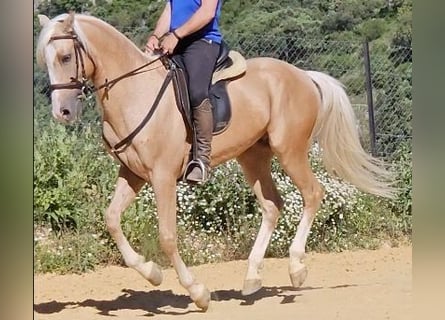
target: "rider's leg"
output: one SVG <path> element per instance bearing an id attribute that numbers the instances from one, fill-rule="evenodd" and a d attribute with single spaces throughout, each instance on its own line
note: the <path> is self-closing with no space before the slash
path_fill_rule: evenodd
<path id="1" fill-rule="evenodd" d="M 197 145 L 196 152 L 197 160 L 202 161 L 202 166 L 193 166 L 185 178 L 192 182 L 204 182 L 207 180 L 210 167 L 210 162 L 211 146 L 213 127 L 213 118 L 209 96 L 209 89 L 213 72 L 219 52 L 220 45 L 214 42 L 201 39 L 193 42 L 185 49 L 182 55 L 188 77 L 190 101 L 192 108 L 192 117 L 197 139 L 196 140 Z"/>

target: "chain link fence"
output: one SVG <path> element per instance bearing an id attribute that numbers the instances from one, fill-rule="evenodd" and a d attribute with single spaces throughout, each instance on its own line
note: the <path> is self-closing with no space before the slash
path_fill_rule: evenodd
<path id="1" fill-rule="evenodd" d="M 283 60 L 303 69 L 320 71 L 325 72 L 338 79 L 343 83 L 352 103 L 356 113 L 364 147 L 370 152 L 379 157 L 390 158 L 398 150 L 400 143 L 407 143 L 411 147 L 412 131 L 412 98 L 411 94 L 412 80 L 412 47 L 394 47 L 377 43 L 367 43 L 355 41 L 331 41 L 320 39 L 308 39 L 291 36 L 287 37 L 266 36 L 256 37 L 238 37 L 226 37 L 226 41 L 234 49 L 239 51 L 247 58 L 259 56 L 269 56 Z M 367 60 L 369 67 L 365 68 Z"/>

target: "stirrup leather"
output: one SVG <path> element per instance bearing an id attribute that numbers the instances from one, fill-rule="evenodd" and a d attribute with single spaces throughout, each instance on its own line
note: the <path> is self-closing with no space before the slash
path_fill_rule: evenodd
<path id="1" fill-rule="evenodd" d="M 201 180 L 197 182 L 199 183 L 203 183 L 207 181 L 209 173 L 209 169 L 207 167 L 203 162 L 201 159 L 194 159 L 189 162 L 186 167 L 184 173 L 183 178 L 183 182 L 192 182 L 187 179 L 187 177 L 193 167 L 197 166 L 201 169 L 202 175 Z"/>

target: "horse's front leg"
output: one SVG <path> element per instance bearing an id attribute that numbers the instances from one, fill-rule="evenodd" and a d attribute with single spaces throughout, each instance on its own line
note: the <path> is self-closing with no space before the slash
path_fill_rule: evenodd
<path id="1" fill-rule="evenodd" d="M 107 228 L 116 243 L 118 248 L 122 255 L 126 265 L 136 270 L 153 285 L 158 286 L 162 281 L 162 272 L 159 266 L 151 261 L 145 263 L 145 258 L 135 252 L 124 235 L 120 224 L 121 214 L 134 200 L 136 195 L 145 183 L 144 181 L 133 174 L 125 167 L 121 167 L 119 173 L 114 194 L 111 202 L 106 212 L 105 217 Z"/>
<path id="2" fill-rule="evenodd" d="M 156 171 L 151 179 L 152 184 L 156 199 L 158 213 L 160 244 L 162 249 L 168 257 L 176 271 L 181 285 L 188 290 L 191 298 L 200 309 L 207 310 L 210 300 L 210 292 L 204 285 L 196 281 L 194 277 L 181 258 L 178 251 L 177 240 L 176 217 L 176 178 L 170 173 Z"/>

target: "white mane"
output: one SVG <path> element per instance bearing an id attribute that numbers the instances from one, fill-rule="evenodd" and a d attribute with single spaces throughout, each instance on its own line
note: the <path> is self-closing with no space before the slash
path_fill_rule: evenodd
<path id="1" fill-rule="evenodd" d="M 69 15 L 65 13 L 55 17 L 48 22 L 43 28 L 40 33 L 39 38 L 37 43 L 36 56 L 37 63 L 41 66 L 45 66 L 45 58 L 44 49 L 48 44 L 51 40 L 51 37 L 56 34 L 63 34 L 62 24 Z M 84 33 L 77 20 L 79 18 L 94 19 L 96 18 L 86 15 L 76 14 L 74 19 L 72 28 L 77 35 L 79 40 L 82 44 L 88 53 L 88 44 L 84 41 L 85 37 Z"/>
<path id="2" fill-rule="evenodd" d="M 45 64 L 45 55 L 44 50 L 50 41 L 52 36 L 57 34 L 60 35 L 64 33 L 63 27 L 63 23 L 69 15 L 65 13 L 55 17 L 47 22 L 41 31 L 37 45 L 36 54 L 36 58 L 39 65 L 44 66 Z M 88 22 L 96 24 L 108 30 L 116 30 L 118 36 L 121 40 L 126 42 L 135 49 L 140 51 L 140 49 L 130 40 L 128 38 L 106 22 L 93 16 L 82 14 L 76 14 L 73 23 L 72 28 L 77 35 L 85 50 L 88 54 L 90 53 L 86 36 L 81 26 L 81 22 Z"/>

